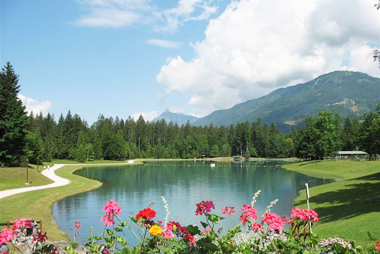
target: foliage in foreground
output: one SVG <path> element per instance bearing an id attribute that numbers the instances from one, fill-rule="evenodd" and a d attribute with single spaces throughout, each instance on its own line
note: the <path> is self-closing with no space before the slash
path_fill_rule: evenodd
<path id="1" fill-rule="evenodd" d="M 348 242 L 340 238 L 331 238 L 319 240 L 317 236 L 309 231 L 313 224 L 318 221 L 318 214 L 311 209 L 303 209 L 297 208 L 291 209 L 291 215 L 290 219 L 271 212 L 271 208 L 276 204 L 277 200 L 273 201 L 267 208 L 263 216 L 259 217 L 254 206 L 260 191 L 258 191 L 253 198 L 251 204 L 244 204 L 241 209 L 240 224 L 229 229 L 226 234 L 222 234 L 222 230 L 216 227 L 219 222 L 229 216 L 234 216 L 236 212 L 235 207 L 225 207 L 222 211 L 222 215 L 218 215 L 211 212 L 215 207 L 213 201 L 202 201 L 196 205 L 196 216 L 202 216 L 201 227 L 192 225 L 186 226 L 174 221 L 169 221 L 169 208 L 166 200 L 162 198 L 167 213 L 163 221 L 155 221 L 156 212 L 150 207 L 140 210 L 136 216 L 130 216 L 131 221 L 138 226 L 142 237 L 138 237 L 132 226 L 126 221 L 120 221 L 121 208 L 115 200 L 110 200 L 104 207 L 105 214 L 100 218 L 106 227 L 100 236 L 91 236 L 85 245 L 90 253 L 104 254 L 115 253 L 166 253 L 170 254 L 191 253 L 205 254 L 210 253 L 251 253 L 264 254 L 275 253 L 338 254 L 354 254 L 358 253 L 369 254 L 380 253 L 380 241 L 376 242 L 373 249 L 363 251 L 355 242 Z M 15 220 L 13 229 L 5 228 L 0 234 L 0 245 L 2 253 L 9 253 L 4 249 L 7 243 L 14 250 L 23 253 L 62 253 L 75 254 L 78 245 L 75 241 L 75 236 L 79 233 L 74 230 L 74 241 L 61 251 L 52 244 L 46 244 L 47 236 L 40 231 L 37 225 L 33 220 L 25 219 Z M 139 242 L 137 246 L 130 248 L 124 233 L 127 228 L 135 234 Z M 78 231 L 81 227 L 80 222 L 76 222 L 75 227 Z M 288 230 L 284 230 L 286 223 L 290 225 Z"/>

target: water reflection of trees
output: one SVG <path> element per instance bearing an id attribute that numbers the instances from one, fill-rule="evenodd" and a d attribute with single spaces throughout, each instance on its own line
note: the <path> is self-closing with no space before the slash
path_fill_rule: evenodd
<path id="1" fill-rule="evenodd" d="M 166 197 L 169 203 L 171 213 L 170 220 L 177 220 L 184 224 L 196 223 L 200 219 L 195 217 L 195 204 L 203 200 L 213 200 L 216 205 L 216 213 L 220 213 L 220 209 L 227 205 L 240 207 L 245 203 L 249 203 L 254 193 L 260 189 L 262 193 L 256 205 L 260 215 L 264 212 L 266 205 L 277 197 L 280 201 L 273 211 L 282 215 L 289 215 L 289 210 L 292 206 L 294 198 L 298 195 L 298 191 L 304 188 L 304 183 L 308 182 L 311 187 L 323 183 L 323 180 L 310 177 L 281 169 L 278 162 L 269 162 L 234 164 L 217 164 L 215 168 L 211 168 L 208 162 L 163 162 L 145 165 L 101 167 L 97 168 L 90 167 L 79 170 L 76 174 L 103 182 L 102 186 L 98 189 L 66 198 L 54 204 L 53 213 L 61 229 L 69 233 L 75 221 L 80 220 L 84 228 L 94 227 L 94 232 L 100 233 L 104 226 L 98 221 L 102 214 L 102 206 L 110 198 L 115 199 L 123 207 L 122 216 L 125 220 L 130 212 L 134 213 L 153 202 L 158 203 L 154 206 L 158 218 L 163 218 L 165 211 L 160 203 L 162 194 Z M 221 223 L 220 227 L 229 227 L 238 221 L 238 215 Z M 84 242 L 89 235 L 84 231 L 80 236 L 79 242 Z M 131 234 L 127 239 L 134 239 Z"/>
<path id="2" fill-rule="evenodd" d="M 142 195 L 153 190 L 162 193 L 166 192 L 179 184 L 184 191 L 190 192 L 193 187 L 209 186 L 208 188 L 222 189 L 226 191 L 235 191 L 248 193 L 252 194 L 261 188 L 262 195 L 271 196 L 279 195 L 279 199 L 284 195 L 295 194 L 304 187 L 305 182 L 309 182 L 309 186 L 313 186 L 323 183 L 323 180 L 303 175 L 298 173 L 286 171 L 279 167 L 271 166 L 272 165 L 278 165 L 274 162 L 262 164 L 218 164 L 215 169 L 210 168 L 208 164 L 189 162 L 164 162 L 148 165 L 112 167 L 86 168 L 76 172 L 77 174 L 103 182 L 103 186 L 96 191 L 100 193 L 106 193 L 110 191 L 117 192 L 130 192 L 138 195 Z"/>

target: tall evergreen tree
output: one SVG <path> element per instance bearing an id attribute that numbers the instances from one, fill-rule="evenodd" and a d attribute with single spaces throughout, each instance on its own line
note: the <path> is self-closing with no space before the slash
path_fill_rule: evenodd
<path id="1" fill-rule="evenodd" d="M 22 156 L 26 154 L 24 150 L 25 144 L 28 119 L 24 106 L 21 101 L 17 96 L 20 90 L 20 86 L 18 84 L 18 75 L 16 75 L 11 64 L 8 61 L 0 73 L 0 165 L 13 166 L 20 165 Z"/>

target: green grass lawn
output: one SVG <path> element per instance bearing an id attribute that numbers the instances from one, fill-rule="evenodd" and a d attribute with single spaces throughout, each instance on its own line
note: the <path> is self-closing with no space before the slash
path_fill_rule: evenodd
<path id="1" fill-rule="evenodd" d="M 320 220 L 315 226 L 315 233 L 324 238 L 335 236 L 344 238 L 350 240 L 355 240 L 360 244 L 364 246 L 373 246 L 374 242 L 368 237 L 368 233 L 377 239 L 380 239 L 380 161 L 319 161 L 315 162 L 303 162 L 282 166 L 288 170 L 295 171 L 315 177 L 326 178 L 341 179 L 336 182 L 310 188 L 310 201 L 311 208 L 315 209 L 319 214 Z M 294 206 L 306 207 L 306 196 L 304 191 L 301 191 L 299 197 L 295 199 Z"/>
<path id="2" fill-rule="evenodd" d="M 119 163 L 125 163 L 128 161 L 124 161 L 106 160 L 101 160 L 87 161 L 83 163 L 71 160 L 63 159 L 53 159 L 52 162 L 54 164 L 102 164 Z"/>
<path id="3" fill-rule="evenodd" d="M 0 191 L 3 190 L 19 188 L 27 187 L 26 183 L 27 181 L 26 171 L 26 167 L 2 167 L 0 170 Z M 49 184 L 53 182 L 37 171 L 36 166 L 34 165 L 29 165 L 28 172 L 28 178 L 30 183 L 29 186 L 36 186 Z M 40 166 L 40 170 L 42 170 L 42 166 Z"/>
<path id="4" fill-rule="evenodd" d="M 23 193 L 1 199 L 0 200 L 0 223 L 3 222 L 12 221 L 18 218 L 33 218 L 38 221 L 39 220 L 43 220 L 43 230 L 48 232 L 49 240 L 68 240 L 68 236 L 64 232 L 60 231 L 51 212 L 51 209 L 54 202 L 67 196 L 74 195 L 74 194 L 91 190 L 100 187 L 102 183 L 72 174 L 76 170 L 84 166 L 65 166 L 55 171 L 57 175 L 69 179 L 71 183 L 65 186 Z"/>

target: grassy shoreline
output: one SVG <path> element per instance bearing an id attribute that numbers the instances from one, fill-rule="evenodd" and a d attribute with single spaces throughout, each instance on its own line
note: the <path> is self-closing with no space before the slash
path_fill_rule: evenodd
<path id="1" fill-rule="evenodd" d="M 46 189 L 23 193 L 0 199 L 0 222 L 12 221 L 18 218 L 32 218 L 43 221 L 43 230 L 47 232 L 50 240 L 54 241 L 63 240 L 69 240 L 68 235 L 64 232 L 59 230 L 58 226 L 51 211 L 53 204 L 57 201 L 66 197 L 80 193 L 89 191 L 100 187 L 103 183 L 86 178 L 74 174 L 72 173 L 84 167 L 95 167 L 99 165 L 68 165 L 56 170 L 55 173 L 59 176 L 66 178 L 70 180 L 70 184 L 60 187 Z M 120 165 L 133 165 L 135 164 L 115 164 L 115 166 Z"/>
<path id="2" fill-rule="evenodd" d="M 31 187 L 50 184 L 54 182 L 37 171 L 37 166 L 29 164 L 28 175 L 29 185 L 24 184 L 27 182 L 26 175 L 26 167 L 4 168 L 0 168 L 0 191 L 6 190 L 26 187 Z M 42 170 L 42 166 L 40 166 L 40 170 Z"/>
<path id="3" fill-rule="evenodd" d="M 310 206 L 318 212 L 320 216 L 320 221 L 315 225 L 314 230 L 319 236 L 325 238 L 334 236 L 356 241 L 363 246 L 368 247 L 373 245 L 373 241 L 369 238 L 368 233 L 376 239 L 380 239 L 380 161 L 317 161 L 315 162 L 304 162 L 284 165 L 284 169 L 320 178 L 340 179 L 339 181 L 310 188 Z M 298 196 L 294 201 L 294 205 L 304 208 L 306 207 L 306 196 L 305 191 L 301 191 Z"/>

